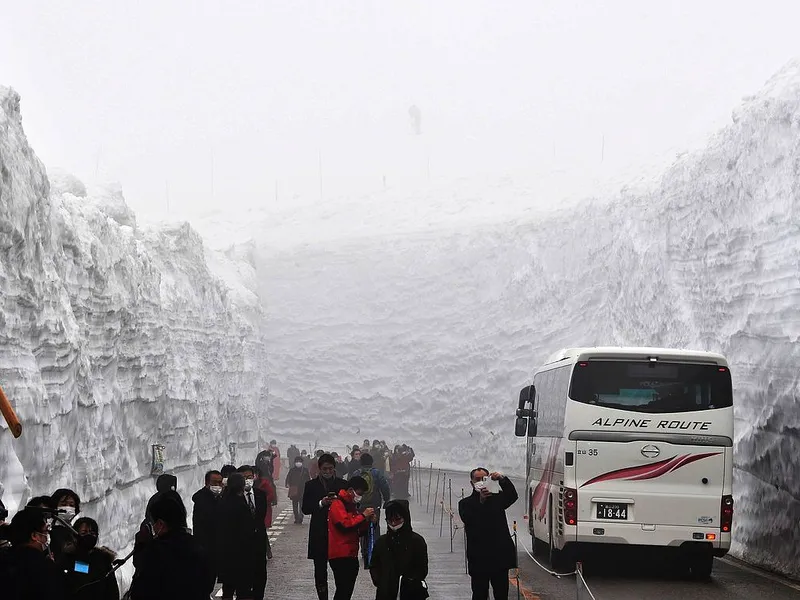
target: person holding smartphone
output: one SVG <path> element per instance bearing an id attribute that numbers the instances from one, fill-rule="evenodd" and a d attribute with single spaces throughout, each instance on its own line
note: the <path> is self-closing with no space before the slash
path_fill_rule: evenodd
<path id="1" fill-rule="evenodd" d="M 319 473 L 316 477 L 306 482 L 304 486 L 302 498 L 302 514 L 311 516 L 308 541 L 308 559 L 313 560 L 315 585 L 319 600 L 328 600 L 328 515 L 330 507 L 340 490 L 346 489 L 347 482 L 336 476 L 336 462 L 331 454 L 322 454 L 317 461 Z"/>
<path id="2" fill-rule="evenodd" d="M 519 496 L 512 482 L 499 472 L 489 472 L 487 468 L 479 467 L 470 471 L 470 478 L 473 489 L 472 494 L 459 502 L 459 515 L 465 527 L 467 549 L 468 571 L 471 578 L 472 600 L 488 600 L 490 583 L 495 600 L 507 600 L 509 589 L 508 571 L 516 566 L 516 551 L 509 529 L 505 511 L 515 503 Z M 493 493 L 486 479 L 499 485 L 499 492 Z"/>

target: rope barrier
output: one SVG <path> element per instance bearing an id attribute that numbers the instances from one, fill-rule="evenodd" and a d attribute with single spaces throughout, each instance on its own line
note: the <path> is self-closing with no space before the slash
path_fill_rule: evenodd
<path id="1" fill-rule="evenodd" d="M 597 600 L 593 593 L 589 587 L 588 583 L 583 576 L 580 563 L 576 563 L 576 569 L 567 573 L 559 573 L 545 566 L 534 557 L 532 553 L 527 547 L 524 542 L 520 542 L 527 555 L 538 567 L 550 575 L 560 579 L 565 577 L 576 576 L 576 584 L 579 588 L 581 584 L 592 600 Z"/>
<path id="2" fill-rule="evenodd" d="M 582 569 L 579 565 L 576 569 L 576 575 L 578 586 L 582 583 L 585 590 L 588 594 L 591 600 L 596 600 L 596 598 L 590 589 L 588 584 L 583 576 Z"/>
<path id="3" fill-rule="evenodd" d="M 521 542 L 523 548 L 533 562 L 543 570 L 547 573 L 558 578 L 569 577 L 577 574 L 577 569 L 567 573 L 559 573 L 550 569 L 546 567 L 535 558 L 531 552 L 527 547 L 524 542 Z"/>

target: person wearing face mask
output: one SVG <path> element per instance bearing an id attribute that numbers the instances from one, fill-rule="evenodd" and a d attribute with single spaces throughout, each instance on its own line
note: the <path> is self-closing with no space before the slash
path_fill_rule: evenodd
<path id="1" fill-rule="evenodd" d="M 235 593 L 238 598 L 251 598 L 255 572 L 256 538 L 254 523 L 254 516 L 245 497 L 245 477 L 240 473 L 232 473 L 228 478 L 226 493 L 222 497 L 218 527 L 219 561 L 220 578 L 223 583 L 222 592 L 223 598 L 232 599 Z"/>
<path id="2" fill-rule="evenodd" d="M 194 507 L 192 519 L 192 531 L 194 536 L 207 553 L 211 561 L 216 575 L 217 549 L 217 522 L 219 514 L 220 501 L 223 490 L 221 471 L 211 470 L 205 474 L 205 485 L 192 496 Z"/>
<path id="3" fill-rule="evenodd" d="M 311 479 L 309 471 L 303 465 L 303 461 L 298 456 L 295 460 L 294 465 L 288 472 L 285 482 L 285 486 L 288 490 L 288 497 L 291 499 L 294 516 L 294 524 L 302 524 L 304 516 L 301 509 L 303 492 L 306 482 Z"/>
<path id="4" fill-rule="evenodd" d="M 57 565 L 61 566 L 63 555 L 74 553 L 76 546 L 75 536 L 71 530 L 55 519 L 51 529 L 51 542 L 50 547 Z M 52 505 L 56 508 L 58 516 L 66 522 L 71 524 L 80 511 L 80 498 L 72 489 L 62 488 L 53 493 L 51 497 Z"/>
<path id="5" fill-rule="evenodd" d="M 302 498 L 302 514 L 311 516 L 308 540 L 308 559 L 313 560 L 315 586 L 319 600 L 328 600 L 328 515 L 330 506 L 341 490 L 347 488 L 347 482 L 342 479 L 336 477 L 335 460 L 330 454 L 323 454 L 318 460 L 319 476 L 305 483 Z"/>
<path id="6" fill-rule="evenodd" d="M 180 496 L 174 489 L 160 493 L 150 507 L 149 525 L 154 538 L 142 549 L 130 590 L 130 600 L 173 600 L 177 598 L 184 600 L 207 600 L 214 588 L 214 576 L 207 555 L 187 528 L 187 511 Z"/>
<path id="7" fill-rule="evenodd" d="M 103 546 L 98 547 L 99 529 L 97 522 L 87 517 L 83 517 L 76 520 L 73 525 L 79 535 L 75 552 L 69 556 L 70 560 L 65 566 L 64 572 L 66 589 L 70 598 L 74 600 L 119 600 L 119 590 L 116 577 L 108 574 L 113 570 L 113 560 L 117 557 L 114 552 Z"/>
<path id="8" fill-rule="evenodd" d="M 276 493 L 274 484 L 269 476 L 269 467 L 262 462 L 262 467 L 266 472 L 259 471 L 259 478 L 255 478 L 254 467 L 247 465 L 241 466 L 238 471 L 245 479 L 244 493 L 246 502 L 253 519 L 253 556 L 252 560 L 254 569 L 252 593 L 253 600 L 263 600 L 267 581 L 267 560 L 272 558 L 267 531 L 272 524 L 272 508 Z"/>
<path id="9" fill-rule="evenodd" d="M 488 600 L 490 583 L 495 600 L 507 600 L 509 588 L 508 570 L 516 567 L 516 551 L 509 529 L 505 511 L 517 501 L 518 495 L 513 483 L 507 477 L 497 472 L 490 473 L 486 468 L 480 467 L 471 471 L 470 475 L 473 491 L 471 495 L 461 500 L 458 505 L 459 515 L 464 525 L 466 537 L 468 570 L 471 580 L 472 600 Z M 491 493 L 483 479 L 487 477 L 500 484 L 500 493 Z"/>
<path id="10" fill-rule="evenodd" d="M 428 573 L 428 563 L 427 546 L 423 537 L 412 530 L 409 504 L 407 500 L 391 500 L 384 507 L 388 532 L 380 537 L 374 547 L 370 569 L 370 573 L 373 583 L 376 587 L 376 600 L 396 600 L 399 592 L 401 600 L 414 600 L 426 598 L 424 581 Z"/>
<path id="11" fill-rule="evenodd" d="M 10 524 L 11 549 L 7 552 L 2 553 L 0 561 L 0 589 L 3 598 L 34 600 L 65 600 L 66 596 L 63 580 L 54 562 L 50 559 L 48 554 L 49 540 L 48 526 L 42 509 L 27 507 L 15 515 Z"/>
<path id="12" fill-rule="evenodd" d="M 375 509 L 369 507 L 360 512 L 358 507 L 363 495 L 367 490 L 367 482 L 359 476 L 355 476 L 347 482 L 348 488 L 341 490 L 330 505 L 328 520 L 328 560 L 334 575 L 336 589 L 333 600 L 351 600 L 359 570 L 358 554 L 361 535 L 366 532 L 369 524 L 375 516 Z"/>

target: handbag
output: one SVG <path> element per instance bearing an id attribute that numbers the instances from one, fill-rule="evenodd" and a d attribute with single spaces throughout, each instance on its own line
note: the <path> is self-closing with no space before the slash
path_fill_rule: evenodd
<path id="1" fill-rule="evenodd" d="M 425 580 L 406 579 L 406 577 L 402 577 L 400 583 L 399 600 L 424 600 L 429 598 L 429 594 L 427 584 Z"/>
<path id="2" fill-rule="evenodd" d="M 290 485 L 292 486 L 289 486 L 288 497 L 292 499 L 295 499 L 299 497 L 299 487 L 294 485 Z"/>

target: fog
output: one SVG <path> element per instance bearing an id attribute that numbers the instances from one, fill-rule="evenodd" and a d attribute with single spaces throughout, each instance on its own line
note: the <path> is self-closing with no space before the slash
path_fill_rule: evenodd
<path id="1" fill-rule="evenodd" d="M 229 212 L 243 206 L 338 199 L 400 185 L 419 185 L 461 177 L 553 180 L 536 202 L 549 204 L 570 193 L 587 194 L 604 182 L 621 183 L 658 170 L 682 150 L 701 146 L 709 133 L 729 121 L 730 110 L 798 50 L 795 31 L 800 5 L 789 2 L 676 1 L 657 5 L 629 0 L 610 2 L 346 2 L 141 2 L 136 4 L 34 0 L 4 4 L 0 12 L 0 80 L 21 92 L 26 130 L 33 146 L 48 167 L 61 167 L 88 181 L 120 181 L 131 206 L 142 216 L 189 217 L 221 205 Z M 418 107 L 418 129 L 409 109 Z"/>

